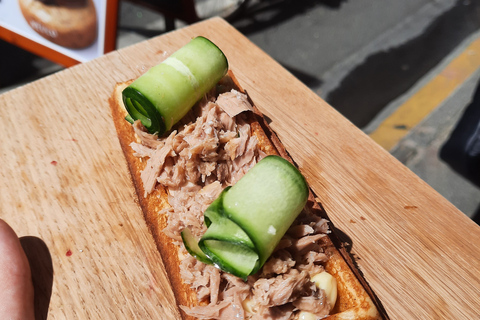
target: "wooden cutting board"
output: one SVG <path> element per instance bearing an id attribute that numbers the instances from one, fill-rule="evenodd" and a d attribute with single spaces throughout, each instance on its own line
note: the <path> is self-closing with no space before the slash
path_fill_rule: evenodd
<path id="1" fill-rule="evenodd" d="M 108 100 L 116 83 L 137 77 L 198 35 L 207 36 L 224 51 L 236 76 L 259 108 L 271 121 L 272 126 L 304 174 L 334 223 L 350 240 L 358 265 L 392 319 L 479 319 L 480 313 L 480 228 L 290 74 L 276 62 L 223 20 L 216 18 L 169 33 L 71 68 L 1 95 L 3 126 L 1 131 L 0 214 L 22 237 L 27 250 L 39 261 L 34 270 L 34 278 L 52 298 L 36 302 L 38 310 L 52 319 L 177 319 L 179 315 L 160 257 L 143 219 L 110 115 Z"/>

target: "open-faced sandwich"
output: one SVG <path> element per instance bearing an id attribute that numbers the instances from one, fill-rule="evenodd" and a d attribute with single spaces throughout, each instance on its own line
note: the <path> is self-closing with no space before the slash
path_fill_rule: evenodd
<path id="1" fill-rule="evenodd" d="M 229 70 L 227 59 L 219 48 L 206 38 L 197 37 L 137 79 L 117 84 L 110 102 L 117 133 L 128 164 L 144 216 L 160 252 L 182 315 L 186 319 L 379 319 L 380 315 L 368 291 L 333 243 L 329 223 L 302 175 L 260 113 Z"/>

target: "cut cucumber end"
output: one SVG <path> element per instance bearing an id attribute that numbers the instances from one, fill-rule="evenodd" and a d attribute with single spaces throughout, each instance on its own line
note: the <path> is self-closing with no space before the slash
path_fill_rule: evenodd
<path id="1" fill-rule="evenodd" d="M 126 87 L 122 92 L 122 97 L 125 108 L 127 110 L 129 119 L 133 121 L 126 120 L 132 123 L 136 120 L 140 120 L 142 124 L 149 132 L 153 134 L 162 135 L 166 130 L 165 123 L 162 116 L 155 107 L 142 93 L 135 89 L 131 87 Z"/>
<path id="2" fill-rule="evenodd" d="M 210 90 L 224 77 L 228 70 L 228 62 L 222 51 L 211 41 L 203 37 L 196 37 L 161 63 L 151 68 L 127 87 L 122 93 L 125 106 L 132 119 L 141 121 L 150 133 L 155 133 L 162 135 L 187 114 L 190 109 Z"/>
<path id="3" fill-rule="evenodd" d="M 198 242 L 193 235 L 190 229 L 186 228 L 181 232 L 181 236 L 187 252 L 200 261 L 207 264 L 212 264 L 212 262 L 205 254 L 200 248 L 198 245 Z"/>

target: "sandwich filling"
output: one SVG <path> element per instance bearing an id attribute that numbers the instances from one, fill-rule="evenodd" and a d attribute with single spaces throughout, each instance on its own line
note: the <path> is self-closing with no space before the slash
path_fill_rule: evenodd
<path id="1" fill-rule="evenodd" d="M 324 292 L 310 279 L 324 271 L 323 265 L 328 259 L 319 241 L 329 233 L 327 221 L 305 208 L 289 229 L 263 267 L 257 274 L 249 276 L 246 281 L 199 261 L 188 254 L 182 242 L 181 231 L 188 227 L 195 238 L 200 238 L 206 231 L 203 213 L 225 188 L 233 185 L 260 160 L 273 152 L 271 148 L 266 148 L 263 141 L 256 133 L 245 114 L 236 112 L 232 118 L 231 109 L 252 109 L 245 94 L 233 90 L 217 96 L 217 92 L 210 92 L 176 125 L 168 136 L 162 137 L 149 133 L 138 119 L 132 124 L 139 141 L 130 144 L 136 156 L 146 159 L 146 166 L 141 175 L 145 197 L 160 184 L 167 188 L 169 207 L 158 213 L 168 216 L 168 225 L 163 231 L 180 249 L 180 270 L 183 281 L 196 291 L 199 305 L 194 307 L 180 306 L 187 314 L 202 319 L 296 319 L 302 311 L 313 314 L 318 318 L 326 317 L 332 308 Z"/>

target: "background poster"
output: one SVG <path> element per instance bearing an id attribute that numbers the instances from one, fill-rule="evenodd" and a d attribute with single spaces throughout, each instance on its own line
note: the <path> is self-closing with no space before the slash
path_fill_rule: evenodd
<path id="1" fill-rule="evenodd" d="M 107 0 L 92 0 L 95 7 L 97 27 L 96 30 L 96 38 L 90 46 L 79 49 L 74 49 L 59 45 L 45 38 L 35 31 L 28 23 L 20 8 L 19 0 L 0 0 L 0 26 L 44 46 L 56 51 L 80 62 L 85 62 L 91 60 L 104 54 L 106 10 L 107 4 Z M 31 0 L 33 1 L 41 4 L 40 0 Z"/>

